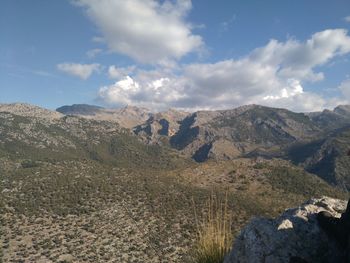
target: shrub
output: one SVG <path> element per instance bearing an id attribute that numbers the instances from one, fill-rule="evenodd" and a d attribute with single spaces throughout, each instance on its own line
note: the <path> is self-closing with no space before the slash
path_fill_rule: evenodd
<path id="1" fill-rule="evenodd" d="M 37 162 L 29 159 L 27 160 L 25 160 L 21 162 L 22 169 L 23 168 L 32 168 L 37 167 L 40 165 Z"/>

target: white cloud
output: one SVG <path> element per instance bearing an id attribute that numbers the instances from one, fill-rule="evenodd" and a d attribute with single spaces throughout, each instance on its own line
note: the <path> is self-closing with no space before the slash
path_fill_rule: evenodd
<path id="1" fill-rule="evenodd" d="M 111 65 L 108 69 L 108 74 L 109 78 L 114 79 L 120 79 L 129 75 L 136 69 L 136 66 L 121 67 L 117 67 L 113 65 Z"/>
<path id="2" fill-rule="evenodd" d="M 99 97 L 105 101 L 107 103 L 118 105 L 126 105 L 133 104 L 136 102 L 132 100 L 133 97 L 141 91 L 140 85 L 131 78 L 131 77 L 128 76 L 121 80 L 110 86 L 102 87 L 100 88 L 99 93 Z"/>
<path id="3" fill-rule="evenodd" d="M 350 39 L 345 29 L 335 29 L 333 30 L 326 30 L 313 34 L 311 38 L 304 43 L 294 40 L 289 40 L 283 43 L 279 42 L 276 40 L 271 40 L 266 46 L 254 50 L 250 56 L 252 60 L 262 63 L 266 63 L 273 66 L 277 66 L 281 67 L 278 73 L 281 77 L 290 78 L 297 78 L 301 80 L 316 81 L 322 80 L 324 78 L 323 74 L 314 72 L 314 67 L 323 65 L 332 59 L 337 56 L 343 55 L 350 52 Z"/>
<path id="4" fill-rule="evenodd" d="M 191 25 L 185 21 L 186 16 L 192 7 L 191 0 L 164 1 L 148 0 L 76 0 L 74 3 L 84 8 L 91 19 L 98 27 L 102 31 L 103 38 L 111 51 L 126 55 L 140 62 L 153 64 L 166 59 L 178 59 L 190 52 L 197 50 L 203 45 L 201 37 L 191 33 Z"/>
<path id="5" fill-rule="evenodd" d="M 142 86 L 136 81 L 129 76 L 128 76 L 120 80 L 109 86 L 105 86 L 100 88 L 98 93 L 99 99 L 108 104 L 117 105 L 115 106 L 135 105 L 142 106 L 155 109 L 165 109 L 168 104 L 173 102 L 177 95 L 177 91 L 174 90 L 173 93 L 169 88 L 170 80 L 167 78 L 162 78 L 151 81 L 146 83 Z"/>
<path id="6" fill-rule="evenodd" d="M 350 53 L 350 38 L 345 30 L 336 29 L 318 32 L 305 42 L 290 39 L 284 42 L 272 40 L 265 46 L 256 49 L 246 56 L 237 60 L 231 59 L 213 63 L 191 64 L 183 66 L 174 73 L 164 70 L 136 71 L 132 80 L 129 76 L 128 81 L 138 88 L 130 89 L 121 88 L 119 82 L 112 85 L 101 88 L 99 98 L 111 104 L 115 103 L 119 105 L 132 104 L 153 108 L 158 110 L 170 107 L 176 107 L 186 109 L 219 109 L 230 108 L 253 103 L 276 107 L 284 107 L 298 111 L 310 111 L 321 110 L 326 107 L 332 107 L 342 100 L 338 97 L 330 98 L 325 98 L 315 92 L 304 90 L 305 83 L 319 81 L 324 78 L 324 73 L 317 71 L 318 67 L 328 63 L 336 57 Z M 344 84 L 342 90 L 349 91 L 348 84 Z"/>
<path id="7" fill-rule="evenodd" d="M 346 22 L 350 22 L 350 15 L 345 17 L 344 18 L 344 19 Z"/>
<path id="8" fill-rule="evenodd" d="M 89 58 L 93 58 L 95 57 L 102 52 L 102 49 L 96 48 L 98 49 L 93 49 L 86 52 L 87 57 Z"/>
<path id="9" fill-rule="evenodd" d="M 93 64 L 88 64 L 68 63 L 62 63 L 57 65 L 57 68 L 61 71 L 71 75 L 76 76 L 84 80 L 88 79 L 93 72 L 98 72 L 102 69 L 101 65 L 95 63 Z"/>

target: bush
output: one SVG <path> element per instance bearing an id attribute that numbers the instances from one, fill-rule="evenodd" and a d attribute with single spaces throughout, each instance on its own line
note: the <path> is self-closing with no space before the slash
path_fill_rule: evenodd
<path id="1" fill-rule="evenodd" d="M 37 162 L 29 159 L 27 160 L 25 160 L 21 162 L 22 169 L 23 168 L 30 168 L 37 167 L 40 165 Z"/>

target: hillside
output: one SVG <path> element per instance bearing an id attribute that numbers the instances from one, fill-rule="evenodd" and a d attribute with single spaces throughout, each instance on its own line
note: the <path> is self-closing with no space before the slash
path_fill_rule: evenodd
<path id="1" fill-rule="evenodd" d="M 12 111 L 0 112 L 0 152 L 9 158 L 39 160 L 60 160 L 65 158 L 78 159 L 93 159 L 104 163 L 117 164 L 128 166 L 132 163 L 140 166 L 143 165 L 158 167 L 162 167 L 162 165 L 168 165 L 172 166 L 177 160 L 178 154 L 173 150 L 155 145 L 145 145 L 138 140 L 130 131 L 121 127 L 116 122 L 100 121 L 87 119 L 74 116 L 58 116 L 61 118 L 46 118 L 52 114 L 58 114 L 55 112 L 46 111 L 42 118 L 39 114 L 34 118 L 29 118 L 11 113 Z"/>
<path id="2" fill-rule="evenodd" d="M 0 185 L 1 232 L 0 243 L 3 262 L 19 261 L 38 262 L 76 261 L 83 262 L 190 262 L 196 237 L 196 214 L 199 220 L 205 216 L 208 197 L 213 196 L 220 201 L 227 192 L 229 209 L 232 216 L 233 230 L 235 235 L 251 217 L 258 215 L 275 216 L 287 207 L 293 206 L 309 198 L 326 195 L 344 199 L 347 195 L 332 187 L 322 180 L 287 161 L 276 159 L 267 160 L 243 159 L 197 163 L 165 145 L 146 144 L 137 136 L 114 121 L 102 121 L 74 116 L 65 116 L 33 106 L 34 111 L 46 113 L 41 115 L 28 110 L 23 113 L 8 106 L 5 111 L 0 112 L 0 170 L 2 178 Z"/>
<path id="3" fill-rule="evenodd" d="M 296 113 L 283 109 L 277 109 L 254 105 L 248 105 L 233 110 L 210 112 L 199 112 L 195 113 L 183 120 L 182 124 L 178 133 L 173 136 L 170 141 L 173 147 L 184 151 L 192 155 L 193 158 L 198 161 L 204 161 L 208 159 L 231 159 L 239 156 L 243 156 L 258 150 L 271 152 L 271 156 L 287 145 L 299 140 L 306 140 L 320 133 L 320 129 L 306 116 L 300 113 Z"/>

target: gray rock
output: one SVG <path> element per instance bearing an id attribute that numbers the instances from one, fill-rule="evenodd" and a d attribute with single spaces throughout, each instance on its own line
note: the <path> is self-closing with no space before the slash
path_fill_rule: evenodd
<path id="1" fill-rule="evenodd" d="M 324 197 L 321 199 L 312 199 L 301 206 L 300 207 L 286 210 L 281 216 L 275 219 L 257 218 L 253 219 L 242 231 L 234 243 L 232 250 L 225 259 L 224 263 L 250 262 L 255 263 L 264 262 L 268 263 L 281 262 L 341 262 L 341 258 L 342 254 L 333 240 L 329 239 L 322 229 L 319 228 L 316 217 L 317 213 L 321 211 L 327 211 L 336 217 L 340 217 L 346 206 L 346 201 Z"/>

